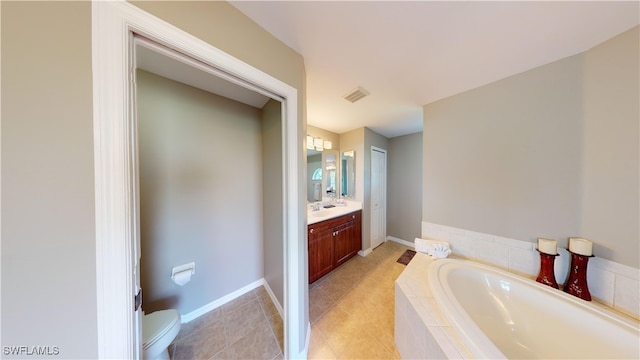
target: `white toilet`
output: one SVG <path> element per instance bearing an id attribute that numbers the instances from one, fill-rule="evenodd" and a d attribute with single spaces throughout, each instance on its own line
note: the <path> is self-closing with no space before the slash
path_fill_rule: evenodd
<path id="1" fill-rule="evenodd" d="M 181 326 L 179 313 L 173 309 L 156 311 L 147 315 L 143 315 L 142 320 L 143 350 L 143 359 L 156 359 L 169 360 L 168 346 L 173 342 L 180 330 Z"/>

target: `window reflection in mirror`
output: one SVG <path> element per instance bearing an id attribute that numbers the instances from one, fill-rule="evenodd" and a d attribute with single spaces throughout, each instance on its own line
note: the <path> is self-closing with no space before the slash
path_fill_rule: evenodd
<path id="1" fill-rule="evenodd" d="M 322 175 L 323 171 L 322 162 L 322 152 L 307 149 L 307 174 L 308 178 L 307 185 L 307 199 L 309 202 L 322 201 Z"/>

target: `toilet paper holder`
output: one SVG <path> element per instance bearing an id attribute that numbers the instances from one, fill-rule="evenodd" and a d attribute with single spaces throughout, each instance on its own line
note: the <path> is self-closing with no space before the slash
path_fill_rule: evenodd
<path id="1" fill-rule="evenodd" d="M 195 274 L 195 262 L 180 265 L 172 268 L 171 279 L 178 285 L 182 286 L 188 282 L 193 274 Z"/>

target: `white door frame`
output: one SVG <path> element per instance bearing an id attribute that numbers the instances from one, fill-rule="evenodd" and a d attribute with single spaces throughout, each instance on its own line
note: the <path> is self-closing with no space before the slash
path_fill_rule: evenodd
<path id="1" fill-rule="evenodd" d="M 277 79 L 227 54 L 207 43 L 159 19 L 124 1 L 93 1 L 92 6 L 92 40 L 94 140 L 96 223 L 96 265 L 98 352 L 98 358 L 136 358 L 141 345 L 136 340 L 133 298 L 133 266 L 136 253 L 137 229 L 137 211 L 135 184 L 136 173 L 135 152 L 135 113 L 133 105 L 134 52 L 133 33 L 138 34 L 191 57 L 226 75 L 226 79 L 248 88 L 279 97 L 283 104 L 283 156 L 284 302 L 285 358 L 301 358 L 306 356 L 306 349 L 300 338 L 308 329 L 301 324 L 305 304 L 298 298 L 307 280 L 302 278 L 306 262 L 298 256 L 303 240 L 298 238 L 303 208 L 299 200 L 298 164 L 303 147 L 298 137 L 297 90 Z"/>
<path id="2" fill-rule="evenodd" d="M 386 240 L 386 209 L 387 185 L 387 150 L 373 146 L 371 146 L 371 150 L 370 157 L 371 161 L 370 164 L 371 174 L 373 174 L 373 162 L 374 152 L 378 152 L 384 154 L 385 172 L 385 176 L 383 180 L 384 186 L 383 197 L 382 201 L 384 205 L 384 220 L 382 223 L 382 240 L 380 244 L 375 244 L 371 243 L 371 249 L 385 242 Z M 373 220 L 373 216 L 371 216 L 371 220 L 370 225 L 371 226 L 370 231 L 373 233 L 371 230 L 375 224 Z M 370 194 L 371 203 L 373 203 L 372 195 Z M 371 186 L 371 193 L 374 191 L 373 186 Z M 373 205 L 371 205 L 371 209 L 373 210 Z"/>

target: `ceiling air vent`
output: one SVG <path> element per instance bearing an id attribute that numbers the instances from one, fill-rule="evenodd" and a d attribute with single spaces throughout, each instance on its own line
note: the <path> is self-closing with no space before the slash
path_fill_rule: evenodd
<path id="1" fill-rule="evenodd" d="M 357 88 L 353 90 L 344 96 L 343 98 L 348 101 L 352 103 L 354 103 L 368 95 L 370 93 L 361 87 L 357 87 Z"/>

